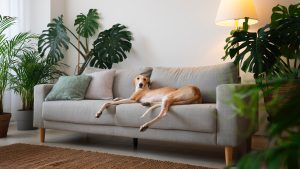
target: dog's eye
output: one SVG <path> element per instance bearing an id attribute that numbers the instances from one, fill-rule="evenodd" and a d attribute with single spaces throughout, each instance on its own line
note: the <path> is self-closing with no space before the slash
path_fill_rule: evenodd
<path id="1" fill-rule="evenodd" d="M 138 81 L 140 78 L 137 78 Z"/>
<path id="2" fill-rule="evenodd" d="M 145 77 L 143 80 L 146 81 Z"/>

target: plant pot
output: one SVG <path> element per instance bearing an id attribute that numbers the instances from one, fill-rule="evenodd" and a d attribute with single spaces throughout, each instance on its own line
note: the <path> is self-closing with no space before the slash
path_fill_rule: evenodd
<path id="1" fill-rule="evenodd" d="M 264 91 L 264 99 L 266 110 L 268 114 L 268 116 L 267 118 L 270 123 L 272 120 L 272 115 L 277 111 L 285 104 L 289 101 L 291 96 L 289 94 L 293 93 L 291 92 L 293 91 L 300 90 L 300 81 L 298 80 L 294 80 L 296 81 L 286 82 L 285 82 L 275 87 L 271 86 L 265 89 L 269 91 Z M 280 99 L 278 103 L 274 104 L 269 104 L 276 99 Z"/>
<path id="2" fill-rule="evenodd" d="M 33 110 L 27 110 L 25 111 L 21 110 L 17 110 L 15 115 L 17 124 L 17 129 L 20 130 L 31 130 L 35 129 L 33 127 Z"/>
<path id="3" fill-rule="evenodd" d="M 7 132 L 8 130 L 9 124 L 11 117 L 11 113 L 4 113 L 0 115 L 0 138 L 3 138 L 7 136 Z"/>

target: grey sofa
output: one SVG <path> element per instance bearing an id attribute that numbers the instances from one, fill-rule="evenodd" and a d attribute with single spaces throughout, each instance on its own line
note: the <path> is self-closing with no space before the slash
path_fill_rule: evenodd
<path id="1" fill-rule="evenodd" d="M 181 105 L 172 106 L 168 114 L 164 118 L 144 132 L 139 132 L 140 125 L 156 116 L 159 112 L 159 108 L 150 113 L 142 119 L 139 117 L 148 109 L 140 104 L 128 104 L 113 106 L 106 110 L 99 119 L 95 119 L 95 113 L 103 103 L 110 101 L 108 100 L 91 100 L 69 101 L 44 101 L 46 96 L 52 88 L 54 84 L 44 84 L 35 86 L 34 91 L 34 126 L 40 128 L 41 142 L 44 142 L 45 136 L 45 129 L 51 129 L 66 130 L 87 133 L 110 135 L 157 140 L 198 144 L 222 146 L 225 148 L 225 153 L 226 165 L 230 164 L 232 157 L 232 150 L 246 141 L 250 136 L 254 129 L 249 127 L 249 122 L 247 119 L 237 116 L 237 109 L 230 103 L 232 96 L 236 90 L 245 87 L 245 85 L 238 84 L 238 72 L 234 63 L 225 63 L 223 64 L 210 66 L 189 68 L 171 68 L 161 67 L 132 69 L 128 70 L 120 69 L 117 70 L 114 78 L 113 91 L 114 97 L 118 97 L 127 98 L 135 90 L 131 80 L 137 75 L 142 73 L 151 75 L 151 87 L 154 88 L 165 86 L 179 87 L 184 85 L 191 84 L 199 86 L 203 97 L 203 104 Z M 97 71 L 97 69 L 89 69 L 88 72 Z M 251 108 L 257 107 L 256 102 Z"/>

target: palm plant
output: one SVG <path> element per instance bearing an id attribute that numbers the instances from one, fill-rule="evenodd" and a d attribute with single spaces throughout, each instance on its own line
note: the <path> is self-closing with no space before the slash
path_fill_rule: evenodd
<path id="1" fill-rule="evenodd" d="M 89 38 L 93 37 L 97 32 L 100 27 L 98 21 L 100 18 L 99 14 L 96 9 L 90 9 L 86 15 L 83 14 L 77 15 L 74 25 L 76 27 L 76 31 L 77 35 L 64 25 L 63 16 L 58 17 L 53 19 L 52 22 L 47 25 L 48 29 L 43 31 L 42 35 L 39 37 L 38 46 L 38 50 L 43 58 L 45 55 L 51 63 L 56 63 L 64 58 L 63 49 L 67 50 L 70 45 L 75 49 L 84 60 L 80 68 L 78 68 L 78 74 L 81 74 L 88 65 L 99 68 L 110 69 L 114 63 L 118 63 L 122 61 L 127 58 L 126 53 L 131 50 L 131 46 L 132 35 L 130 31 L 127 31 L 127 27 L 123 25 L 119 24 L 115 24 L 109 29 L 99 33 L 97 39 L 93 43 L 93 47 L 94 48 L 90 49 L 89 44 Z M 76 46 L 76 42 L 72 42 L 69 36 L 69 34 L 78 41 Z"/>
<path id="2" fill-rule="evenodd" d="M 42 84 L 47 83 L 61 75 L 63 73 L 57 69 L 58 64 L 49 64 L 46 59 L 41 58 L 37 51 L 31 51 L 25 53 L 15 58 L 15 63 L 11 67 L 14 74 L 10 80 L 11 85 L 11 89 L 12 89 L 21 96 L 22 104 L 22 110 L 33 110 L 34 96 L 33 98 L 34 90 L 34 86 L 38 84 Z"/>
<path id="3" fill-rule="evenodd" d="M 20 33 L 16 35 L 10 39 L 6 36 L 4 32 L 10 28 L 15 22 L 15 18 L 7 16 L 1 16 L 0 14 L 0 68 L 1 66 L 0 73 L 0 114 L 4 113 L 3 112 L 3 105 L 2 101 L 3 99 L 3 95 L 8 83 L 9 77 L 9 73 L 10 65 L 11 65 L 13 61 L 13 57 L 19 55 L 24 52 L 29 51 L 31 50 L 31 46 L 26 43 L 26 42 L 31 41 L 29 40 L 35 37 L 35 36 L 28 33 Z"/>

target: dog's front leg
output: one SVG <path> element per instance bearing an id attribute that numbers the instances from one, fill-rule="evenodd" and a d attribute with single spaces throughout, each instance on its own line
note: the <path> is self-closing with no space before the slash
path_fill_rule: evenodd
<path id="1" fill-rule="evenodd" d="M 136 101 L 131 99 L 124 99 L 116 101 L 106 103 L 102 105 L 102 106 L 96 114 L 95 117 L 98 118 L 101 116 L 103 111 L 111 105 L 127 104 L 132 103 L 136 103 Z"/>
<path id="2" fill-rule="evenodd" d="M 97 112 L 95 116 L 97 118 L 99 118 L 101 116 L 103 111 L 108 107 L 109 107 L 110 103 L 106 103 L 102 105 L 102 106 Z"/>

